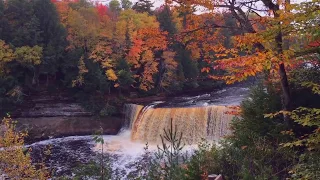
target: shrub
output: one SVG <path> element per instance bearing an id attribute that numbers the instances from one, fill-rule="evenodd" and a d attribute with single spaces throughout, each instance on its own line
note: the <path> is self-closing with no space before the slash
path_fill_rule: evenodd
<path id="1" fill-rule="evenodd" d="M 161 135 L 162 142 L 161 146 L 158 146 L 157 151 L 151 154 L 148 150 L 148 144 L 145 149 L 145 153 L 142 158 L 135 162 L 134 166 L 136 170 L 129 174 L 129 179 L 139 180 L 142 179 L 161 179 L 170 180 L 185 179 L 185 168 L 186 158 L 184 153 L 182 152 L 184 145 L 181 143 L 182 133 L 178 133 L 177 127 L 173 128 L 172 119 L 170 129 L 164 129 L 164 133 L 165 134 Z"/>
<path id="2" fill-rule="evenodd" d="M 281 115 L 271 119 L 265 118 L 264 114 L 278 111 L 281 109 L 280 98 L 272 87 L 266 87 L 260 83 L 257 87 L 253 87 L 249 96 L 241 105 L 241 118 L 235 118 L 232 123 L 233 135 L 220 142 L 220 145 L 210 145 L 202 142 L 189 161 L 187 173 L 189 179 L 202 179 L 206 178 L 208 174 L 223 174 L 225 179 L 284 179 L 289 177 L 288 171 L 293 165 L 295 161 L 295 154 L 293 150 L 283 148 L 278 145 L 282 142 L 287 142 L 289 137 L 280 133 L 285 129 L 285 125 Z"/>
<path id="3" fill-rule="evenodd" d="M 33 164 L 29 153 L 32 149 L 24 149 L 24 139 L 27 135 L 27 133 L 19 132 L 15 132 L 15 126 L 16 122 L 14 122 L 9 116 L 4 118 L 3 119 L 0 127 L 4 128 L 3 129 L 3 133 L 0 128 L 0 174 L 4 173 L 7 176 L 11 179 L 35 179 L 44 180 L 49 178 L 49 174 L 45 168 L 44 164 Z"/>

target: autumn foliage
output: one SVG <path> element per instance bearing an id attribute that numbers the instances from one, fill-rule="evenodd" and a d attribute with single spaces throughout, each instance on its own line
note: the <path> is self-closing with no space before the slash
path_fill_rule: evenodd
<path id="1" fill-rule="evenodd" d="M 12 120 L 9 115 L 9 117 L 5 117 L 2 121 L 1 125 L 0 138 L 0 174 L 4 174 L 11 179 L 35 179 L 44 180 L 49 178 L 49 174 L 45 168 L 44 164 L 37 164 L 39 165 L 32 164 L 31 158 L 29 153 L 33 149 L 25 149 L 24 144 L 24 139 L 28 134 L 21 132 L 16 132 L 15 126 L 16 122 Z"/>

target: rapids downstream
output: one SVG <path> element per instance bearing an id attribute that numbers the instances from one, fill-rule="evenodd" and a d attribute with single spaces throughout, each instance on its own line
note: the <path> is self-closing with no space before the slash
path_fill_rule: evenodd
<path id="1" fill-rule="evenodd" d="M 186 148 L 191 150 L 203 138 L 211 142 L 216 141 L 231 133 L 230 128 L 230 122 L 234 116 L 229 113 L 230 109 L 229 106 L 239 105 L 248 93 L 248 88 L 238 87 L 230 87 L 217 92 L 195 96 L 185 96 L 172 98 L 170 101 L 162 102 L 154 102 L 145 106 L 134 104 L 125 104 L 124 109 L 125 123 L 122 130 L 118 135 L 112 136 L 103 136 L 105 143 L 103 148 L 105 153 L 109 154 L 114 163 L 113 168 L 124 177 L 131 171 L 134 161 L 144 153 L 145 144 L 149 143 L 149 150 L 155 150 L 157 144 L 161 143 L 160 134 L 163 134 L 163 129 L 170 128 L 170 120 L 177 127 L 177 131 L 183 134 L 182 141 L 187 145 Z M 31 155 L 36 162 L 43 161 L 55 172 L 54 176 L 71 175 L 71 170 L 79 164 L 84 164 L 96 160 L 98 152 L 101 152 L 101 145 L 96 143 L 92 140 L 92 136 L 76 136 L 53 139 L 37 142 L 30 145 L 33 149 Z M 49 147 L 51 155 L 46 157 L 43 153 Z"/>

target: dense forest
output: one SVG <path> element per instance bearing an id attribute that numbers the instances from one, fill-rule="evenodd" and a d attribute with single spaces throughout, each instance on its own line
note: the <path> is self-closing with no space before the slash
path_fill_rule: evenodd
<path id="1" fill-rule="evenodd" d="M 289 1 L 257 0 L 250 1 L 240 0 L 225 1 L 221 0 L 170 0 L 160 7 L 156 7 L 148 0 L 133 2 L 129 0 L 112 0 L 107 4 L 82 0 L 0 0 L 0 113 L 1 117 L 23 104 L 26 97 L 41 91 L 68 91 L 71 96 L 99 116 L 118 114 L 121 105 L 130 99 L 154 96 L 167 96 L 194 91 L 212 90 L 223 86 L 249 80 L 255 78 L 256 86 L 252 88 L 249 97 L 238 107 L 234 107 L 233 114 L 238 115 L 232 122 L 233 135 L 221 141 L 219 146 L 214 144 L 200 143 L 198 149 L 187 159 L 183 158 L 182 145 L 173 130 L 165 131 L 165 137 L 173 148 L 164 144 L 154 156 L 148 151 L 140 161 L 136 162 L 137 172 L 131 175 L 130 179 L 207 179 L 209 174 L 223 174 L 225 179 L 320 179 L 320 163 L 320 12 L 319 0 L 315 0 L 293 4 Z M 34 167 L 24 149 L 18 148 L 0 154 L 0 168 L 7 167 L 0 171 L 19 179 L 27 177 L 45 179 L 49 176 L 44 164 Z M 0 148 L 22 145 L 25 134 L 16 133 L 9 114 L 2 123 L 9 129 L 5 135 L 0 137 Z M 89 166 L 96 170 L 95 179 L 114 179 L 111 164 Z M 16 154 L 20 154 L 17 162 L 9 159 Z M 96 137 L 99 143 L 104 141 Z"/>
<path id="2" fill-rule="evenodd" d="M 220 70 L 208 71 L 212 63 L 209 59 L 209 45 L 220 43 L 226 47 L 231 46 L 230 36 L 241 33 L 232 29 L 226 29 L 221 31 L 211 28 L 198 32 L 191 31 L 202 23 L 216 23 L 225 24 L 231 27 L 238 27 L 235 20 L 231 17 L 230 13 L 222 13 L 216 18 L 208 18 L 206 14 L 200 15 L 195 15 L 195 9 L 190 5 L 188 12 L 178 9 L 170 9 L 168 4 L 155 9 L 150 1 L 140 1 L 134 5 L 129 1 L 111 1 L 108 6 L 97 3 L 92 3 L 85 1 L 28 1 L 9 1 L 1 1 L 1 31 L 0 35 L 1 43 L 1 107 L 8 108 L 12 105 L 22 103 L 24 98 L 31 92 L 38 91 L 42 89 L 56 89 L 51 87 L 67 88 L 79 96 L 86 94 L 87 99 L 106 99 L 106 96 L 128 96 L 132 92 L 138 92 L 139 97 L 158 94 L 173 94 L 178 92 L 217 87 L 223 83 L 211 79 L 210 76 L 221 73 Z"/>

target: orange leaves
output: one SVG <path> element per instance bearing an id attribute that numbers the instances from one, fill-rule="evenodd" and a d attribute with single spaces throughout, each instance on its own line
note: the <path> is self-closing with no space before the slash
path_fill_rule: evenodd
<path id="1" fill-rule="evenodd" d="M 134 39 L 132 43 L 133 43 L 132 47 L 131 47 L 127 57 L 128 61 L 136 66 L 139 66 L 139 63 L 138 62 L 140 58 L 140 53 L 141 55 L 143 42 L 141 39 Z"/>
<path id="2" fill-rule="evenodd" d="M 133 39 L 132 45 L 127 56 L 128 61 L 133 64 L 134 68 L 139 68 L 143 65 L 143 73 L 139 78 L 141 83 L 139 89 L 147 90 L 153 87 L 153 77 L 154 73 L 158 72 L 157 66 L 158 62 L 155 61 L 154 54 L 156 51 L 163 50 L 167 47 L 167 42 L 165 38 L 165 33 L 161 32 L 158 28 L 144 28 L 137 30 L 136 35 Z"/>
<path id="3" fill-rule="evenodd" d="M 241 107 L 239 106 L 228 106 L 228 110 L 225 112 L 226 114 L 235 115 L 236 116 L 241 114 Z"/>
<path id="4" fill-rule="evenodd" d="M 248 56 L 240 56 L 232 58 L 220 60 L 217 60 L 216 63 L 215 69 L 221 69 L 227 71 L 227 75 L 219 78 L 224 80 L 229 84 L 231 84 L 235 82 L 244 80 L 248 77 L 251 76 L 255 76 L 256 74 L 261 72 L 266 69 L 265 62 L 267 55 L 266 53 L 256 53 L 256 54 Z"/>
<path id="5" fill-rule="evenodd" d="M 241 35 L 235 36 L 233 38 L 235 47 L 239 48 L 240 50 L 244 50 L 248 49 L 251 50 L 255 50 L 253 46 L 259 43 L 262 44 L 264 43 L 264 39 L 262 37 L 255 33 L 246 33 L 245 35 Z"/>
<path id="6" fill-rule="evenodd" d="M 105 62 L 109 60 L 113 52 L 112 53 L 112 49 L 111 44 L 110 44 L 106 42 L 101 42 L 97 44 L 91 53 L 89 57 L 91 59 L 96 62 L 104 63 Z"/>
<path id="7" fill-rule="evenodd" d="M 170 51 L 164 51 L 162 57 L 164 60 L 163 62 L 165 71 L 163 75 L 162 82 L 161 80 L 161 85 L 162 87 L 166 87 L 174 83 L 176 79 L 176 71 L 178 64 L 174 59 L 175 55 L 175 53 Z"/>
<path id="8" fill-rule="evenodd" d="M 161 32 L 159 28 L 159 27 L 155 28 L 143 28 L 139 30 L 138 31 L 137 36 L 144 40 L 145 42 L 144 44 L 148 46 L 148 47 L 152 47 L 152 49 L 157 50 L 161 50 L 166 48 L 167 46 L 167 42 L 166 37 L 167 33 L 165 32 Z"/>
<path id="9" fill-rule="evenodd" d="M 204 72 L 209 73 L 210 71 L 210 67 L 205 67 L 201 69 L 201 72 Z"/>
<path id="10" fill-rule="evenodd" d="M 140 84 L 139 88 L 146 91 L 151 89 L 152 88 L 154 83 L 153 79 L 153 75 L 157 72 L 158 72 L 157 65 L 158 67 L 158 63 L 153 61 L 149 61 L 144 64 L 144 70 L 142 74 L 142 75 L 139 76 Z"/>
<path id="11" fill-rule="evenodd" d="M 66 25 L 67 20 L 68 16 L 68 13 L 70 8 L 69 4 L 78 2 L 78 0 L 62 0 L 60 1 L 56 0 L 52 0 L 52 1 L 56 6 L 58 12 L 60 16 L 60 20 L 63 25 Z"/>

